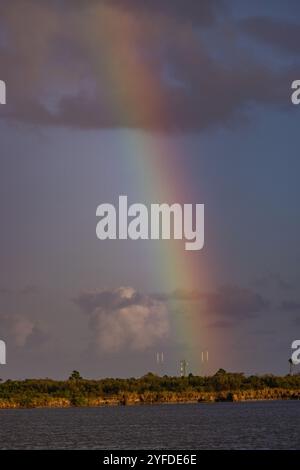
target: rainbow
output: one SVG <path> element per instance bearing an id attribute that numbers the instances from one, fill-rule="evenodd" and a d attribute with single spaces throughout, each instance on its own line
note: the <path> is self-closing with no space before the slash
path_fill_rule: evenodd
<path id="1" fill-rule="evenodd" d="M 147 128 L 150 122 L 152 128 L 162 129 L 167 127 L 167 109 L 165 91 L 152 69 L 151 60 L 147 61 L 141 59 L 142 51 L 137 50 L 136 46 L 139 42 L 140 29 L 135 18 L 127 12 L 106 6 L 98 10 L 97 17 L 93 22 L 87 21 L 89 28 L 86 32 L 85 41 L 94 41 L 101 29 L 101 38 L 107 38 L 104 45 L 100 40 L 96 49 L 93 43 L 87 49 L 88 53 L 96 55 L 91 62 L 99 65 L 99 70 L 95 70 L 95 76 L 103 76 L 104 70 L 106 75 L 105 89 L 111 90 L 109 108 L 118 123 L 125 117 L 127 122 L 132 122 L 132 129 L 138 121 L 141 128 Z M 186 203 L 190 181 L 185 172 L 184 157 L 170 140 L 158 132 L 154 135 L 140 129 L 123 133 L 123 148 L 129 149 L 134 158 L 133 172 L 138 175 L 137 185 L 141 185 L 140 189 L 146 200 L 153 202 Z M 178 241 L 157 242 L 155 265 L 158 269 L 154 276 L 159 276 L 162 292 L 169 292 L 179 289 L 191 292 L 207 289 L 210 284 L 209 271 L 203 264 L 203 253 L 186 252 Z M 190 369 L 195 373 L 203 372 L 201 361 L 202 349 L 210 348 L 212 339 L 203 334 L 203 325 L 209 321 L 204 318 L 200 302 L 194 300 L 189 302 L 176 302 L 177 308 L 172 318 L 179 341 L 186 344 Z"/>

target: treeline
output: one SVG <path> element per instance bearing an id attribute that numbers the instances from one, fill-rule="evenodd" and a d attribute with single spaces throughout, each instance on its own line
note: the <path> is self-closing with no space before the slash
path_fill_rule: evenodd
<path id="1" fill-rule="evenodd" d="M 108 378 L 97 380 L 82 379 L 78 371 L 73 371 L 68 380 L 60 381 L 49 379 L 28 379 L 20 381 L 8 380 L 0 384 L 0 407 L 13 406 L 52 406 L 79 406 L 115 403 L 121 403 L 126 404 L 127 397 L 130 402 L 181 401 L 189 400 L 204 401 L 206 396 L 209 400 L 218 401 L 218 397 L 228 397 L 237 392 L 242 396 L 264 397 L 259 391 L 264 391 L 265 395 L 276 399 L 275 389 L 280 391 L 279 398 L 298 398 L 300 389 L 300 375 L 275 376 L 270 374 L 246 376 L 242 373 L 230 373 L 222 369 L 212 376 L 201 377 L 190 374 L 186 377 L 160 376 L 150 373 L 138 378 Z M 253 391 L 252 396 L 248 391 Z"/>

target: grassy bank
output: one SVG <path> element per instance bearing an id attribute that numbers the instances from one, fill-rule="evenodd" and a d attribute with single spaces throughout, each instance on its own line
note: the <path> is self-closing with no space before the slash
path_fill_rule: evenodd
<path id="1" fill-rule="evenodd" d="M 78 372 L 74 371 L 69 379 L 64 381 L 58 381 L 50 379 L 29 379 L 21 381 L 8 380 L 0 384 L 0 408 L 62 407 L 145 404 L 164 403 L 189 403 L 231 401 L 257 400 L 300 399 L 300 375 L 289 375 L 281 377 L 270 375 L 256 376 L 246 376 L 241 373 L 228 373 L 221 369 L 215 375 L 207 377 L 194 376 L 191 374 L 187 377 L 172 377 L 166 376 L 160 377 L 150 373 L 140 378 L 133 378 L 123 379 L 109 378 L 98 380 L 89 380 L 81 378 Z"/>

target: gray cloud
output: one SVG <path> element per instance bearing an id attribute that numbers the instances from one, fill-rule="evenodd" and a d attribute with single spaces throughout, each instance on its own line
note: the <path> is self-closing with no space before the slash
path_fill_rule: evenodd
<path id="1" fill-rule="evenodd" d="M 205 296 L 207 303 L 207 308 L 209 312 L 230 317 L 234 319 L 242 319 L 250 317 L 253 317 L 269 308 L 269 301 L 264 298 L 260 294 L 256 293 L 249 289 L 236 286 L 225 286 L 212 293 L 206 294 Z"/>
<path id="2" fill-rule="evenodd" d="M 270 302 L 260 294 L 250 289 L 237 286 L 224 286 L 210 292 L 188 291 L 179 289 L 167 294 L 157 294 L 154 296 L 162 301 L 182 301 L 193 302 L 197 301 L 201 302 L 207 313 L 230 318 L 234 320 L 242 319 L 255 316 L 269 309 Z M 214 326 L 222 327 L 229 326 L 226 320 L 217 320 Z"/>
<path id="3" fill-rule="evenodd" d="M 124 349 L 140 351 L 148 348 L 152 346 L 157 342 L 166 338 L 169 330 L 169 323 L 167 307 L 164 303 L 148 296 L 142 295 L 130 287 L 119 287 L 121 288 L 110 290 L 103 290 L 81 293 L 74 301 L 89 317 L 89 324 L 93 339 L 93 346 L 98 350 L 109 353 L 114 353 Z"/>
<path id="4" fill-rule="evenodd" d="M 1 339 L 7 340 L 8 347 L 15 347 L 19 348 L 30 347 L 34 345 L 40 344 L 47 336 L 43 333 L 38 324 L 27 316 L 23 315 L 13 314 L 0 314 L 0 325 Z"/>
<path id="5" fill-rule="evenodd" d="M 131 288 L 122 288 L 110 290 L 98 290 L 83 292 L 74 299 L 75 303 L 85 312 L 89 314 L 93 313 L 99 307 L 110 310 L 113 309 L 120 309 L 132 306 L 133 305 L 141 305 L 149 308 L 155 304 L 155 300 L 148 296 L 144 296 Z"/>
<path id="6" fill-rule="evenodd" d="M 185 289 L 176 289 L 172 292 L 168 293 L 159 293 L 153 294 L 153 297 L 158 300 L 165 301 L 173 300 L 178 301 L 195 301 L 200 300 L 202 299 L 204 294 L 197 290 L 190 291 Z"/>

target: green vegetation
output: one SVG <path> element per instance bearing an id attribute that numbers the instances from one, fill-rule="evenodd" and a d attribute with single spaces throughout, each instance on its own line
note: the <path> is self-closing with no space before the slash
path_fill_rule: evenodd
<path id="1" fill-rule="evenodd" d="M 205 377 L 195 376 L 191 374 L 187 377 L 180 377 L 160 376 L 150 373 L 140 378 L 108 378 L 97 380 L 89 380 L 82 378 L 78 371 L 73 371 L 68 380 L 60 381 L 49 379 L 28 379 L 20 381 L 8 380 L 0 384 L 0 408 L 36 407 L 49 406 L 57 407 L 74 406 L 98 406 L 108 404 L 121 404 L 164 403 L 213 401 L 234 401 L 256 399 L 300 399 L 300 375 L 288 375 L 284 376 L 264 375 L 246 376 L 242 373 L 229 373 L 221 369 L 215 375 Z"/>

